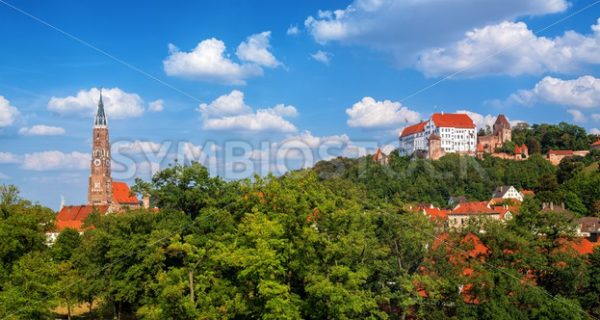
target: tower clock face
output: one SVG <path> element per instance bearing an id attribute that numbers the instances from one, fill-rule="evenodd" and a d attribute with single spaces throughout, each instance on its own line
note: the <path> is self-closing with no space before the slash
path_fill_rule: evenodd
<path id="1" fill-rule="evenodd" d="M 96 166 L 100 166 L 101 164 L 101 160 L 99 159 L 95 159 L 94 161 L 94 165 Z"/>

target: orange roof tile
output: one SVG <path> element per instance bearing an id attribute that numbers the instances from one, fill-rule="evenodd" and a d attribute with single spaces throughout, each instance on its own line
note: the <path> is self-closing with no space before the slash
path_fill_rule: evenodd
<path id="1" fill-rule="evenodd" d="M 413 125 L 412 125 L 405 127 L 402 132 L 400 136 L 400 137 L 404 137 L 410 135 L 420 132 L 423 132 L 425 127 L 426 122 L 424 121 L 421 122 Z"/>
<path id="2" fill-rule="evenodd" d="M 590 145 L 592 146 L 600 146 L 600 140 L 599 140 L 595 141 L 595 142 Z"/>
<path id="3" fill-rule="evenodd" d="M 483 152 L 485 151 L 484 147 L 482 143 L 478 143 L 476 147 L 476 152 Z"/>
<path id="4" fill-rule="evenodd" d="M 427 215 L 432 218 L 435 218 L 443 220 L 447 220 L 449 210 L 446 210 L 434 207 L 433 208 L 429 207 L 430 208 L 423 208 L 422 211 Z"/>
<path id="5" fill-rule="evenodd" d="M 486 201 L 472 201 L 470 202 L 464 202 L 457 205 L 449 214 L 494 214 L 499 213 L 490 207 Z"/>
<path id="6" fill-rule="evenodd" d="M 67 228 L 75 229 L 81 232 L 82 230 L 83 223 L 94 210 L 97 210 L 99 213 L 104 214 L 108 211 L 108 206 L 94 206 L 82 205 L 80 206 L 64 206 L 57 215 L 55 223 L 55 230 L 59 232 Z"/>
<path id="7" fill-rule="evenodd" d="M 600 246 L 600 242 L 592 242 L 585 238 L 581 239 L 578 239 L 571 243 L 572 248 L 578 253 L 581 255 L 592 254 L 595 248 L 595 247 Z"/>
<path id="8" fill-rule="evenodd" d="M 432 115 L 432 120 L 437 127 L 445 127 L 466 128 L 472 129 L 476 127 L 475 126 L 471 118 L 466 114 L 456 114 L 436 113 Z"/>
<path id="9" fill-rule="evenodd" d="M 132 194 L 129 187 L 126 183 L 122 182 L 112 182 L 112 195 L 113 201 L 122 204 L 138 204 L 139 202 L 138 198 Z"/>
<path id="10" fill-rule="evenodd" d="M 376 153 L 372 156 L 373 161 L 378 161 L 384 158 L 385 156 L 380 148 L 378 148 Z"/>

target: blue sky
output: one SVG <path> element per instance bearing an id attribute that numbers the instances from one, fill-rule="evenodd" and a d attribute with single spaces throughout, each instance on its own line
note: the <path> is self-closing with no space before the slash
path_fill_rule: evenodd
<path id="1" fill-rule="evenodd" d="M 280 169 L 277 150 L 289 150 L 299 143 L 313 152 L 312 161 L 329 157 L 318 152 L 321 145 L 336 145 L 330 155 L 369 152 L 379 146 L 389 149 L 397 145 L 397 132 L 407 125 L 428 117 L 433 112 L 469 111 L 480 127 L 502 112 L 511 120 L 532 123 L 570 121 L 598 134 L 600 119 L 600 2 L 570 0 L 491 0 L 476 2 L 461 0 L 403 1 L 379 0 L 286 2 L 278 1 L 153 2 L 147 6 L 125 1 L 0 1 L 0 35 L 3 43 L 0 53 L 0 183 L 18 185 L 24 196 L 56 209 L 63 198 L 67 204 L 86 203 L 92 117 L 99 88 L 104 88 L 112 142 L 129 148 L 114 164 L 115 177 L 129 182 L 136 176 L 148 179 L 151 169 L 168 165 L 186 147 L 208 163 L 217 163 L 210 171 L 230 179 Z M 241 150 L 255 166 L 234 174 L 225 141 L 249 142 Z M 291 166 L 309 165 L 290 152 Z M 138 164 L 133 171 L 123 168 L 132 163 Z"/>

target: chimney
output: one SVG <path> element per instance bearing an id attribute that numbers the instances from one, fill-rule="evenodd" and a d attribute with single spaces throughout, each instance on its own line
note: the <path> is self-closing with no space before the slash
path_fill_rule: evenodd
<path id="1" fill-rule="evenodd" d="M 150 207 L 150 199 L 149 195 L 145 194 L 142 198 L 142 204 L 144 209 L 149 209 Z"/>

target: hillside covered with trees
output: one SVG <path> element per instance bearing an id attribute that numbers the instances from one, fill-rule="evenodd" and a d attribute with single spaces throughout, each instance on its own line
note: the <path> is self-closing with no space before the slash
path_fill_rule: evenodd
<path id="1" fill-rule="evenodd" d="M 600 316 L 600 249 L 585 255 L 572 248 L 576 242 L 574 221 L 577 217 L 600 215 L 600 153 L 565 160 L 555 168 L 538 153 L 521 162 L 488 157 L 480 159 L 449 154 L 437 161 L 409 159 L 393 152 L 387 165 L 380 165 L 368 157 L 357 159 L 340 158 L 319 162 L 314 168 L 292 172 L 280 177 L 271 176 L 231 182 L 209 176 L 207 169 L 196 163 L 189 166 L 175 165 L 158 172 L 150 182 L 138 181 L 134 191 L 148 193 L 159 212 L 139 210 L 107 215 L 93 214 L 86 224 L 91 227 L 83 235 L 67 228 L 52 246 L 46 246 L 45 232 L 53 228 L 54 212 L 20 197 L 17 189 L 8 185 L 0 188 L 0 319 L 55 319 L 57 312 L 79 314 L 73 318 L 166 319 L 583 319 Z M 519 214 L 506 223 L 488 222 L 483 233 L 477 224 L 461 231 L 440 232 L 432 221 L 408 209 L 412 203 L 433 203 L 444 208 L 451 195 L 484 201 L 499 184 L 534 190 L 536 197 L 526 197 Z M 537 140 L 540 151 L 559 146 L 542 126 L 514 139 Z M 543 202 L 565 203 L 570 213 L 541 210 Z"/>

